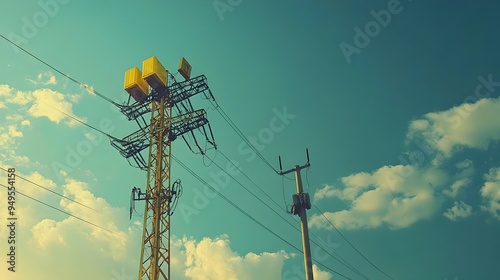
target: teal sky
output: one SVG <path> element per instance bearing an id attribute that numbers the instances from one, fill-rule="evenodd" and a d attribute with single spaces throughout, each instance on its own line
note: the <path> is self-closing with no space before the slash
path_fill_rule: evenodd
<path id="1" fill-rule="evenodd" d="M 500 129 L 499 8 L 495 1 L 341 1 L 157 0 L 137 1 L 127 0 L 85 1 L 57 0 L 23 1 L 0 0 L 0 34 L 67 74 L 119 103 L 129 96 L 123 89 L 123 73 L 154 54 L 170 72 L 175 72 L 180 58 L 185 57 L 193 67 L 192 76 L 205 74 L 215 99 L 242 131 L 276 169 L 281 154 L 285 170 L 306 163 L 305 148 L 310 150 L 311 169 L 302 171 L 304 186 L 314 203 L 364 256 L 394 279 L 495 279 L 499 276 L 500 242 Z M 0 38 L 0 167 L 15 167 L 17 174 L 102 212 L 98 213 L 18 179 L 18 191 L 119 234 L 117 236 L 18 195 L 18 272 L 10 273 L 4 260 L 0 272 L 1 279 L 137 279 L 142 229 L 143 202 L 136 203 L 138 213 L 128 220 L 130 191 L 134 186 L 145 189 L 146 173 L 132 167 L 109 143 L 109 139 L 60 114 L 54 107 L 120 138 L 137 130 L 136 124 L 128 121 L 110 104 Z M 184 191 L 172 220 L 172 279 L 304 279 L 302 254 L 242 214 L 218 196 L 207 196 L 204 185 L 173 161 L 171 179 L 181 179 Z M 301 249 L 301 235 L 283 220 L 299 225 L 298 217 L 285 213 L 285 203 L 289 205 L 296 186 L 291 175 L 284 180 L 253 154 L 208 101 L 197 96 L 192 99 L 196 108 L 205 108 L 220 152 L 210 151 L 205 157 L 191 153 L 182 140 L 173 141 L 172 153 L 208 183 L 219 184 L 221 193 L 291 244 Z M 358 274 L 312 244 L 316 279 L 345 279 L 318 263 L 352 279 L 389 279 L 358 254 L 314 207 L 308 211 L 310 232 L 332 255 L 343 258 Z M 241 174 L 220 185 L 227 161 L 223 154 L 236 163 L 266 194 Z M 0 191 L 0 220 L 7 221 L 7 191 Z M 1 254 L 7 254 L 7 228 L 0 228 Z M 243 189 L 240 182 L 280 214 L 281 218 Z M 6 172 L 1 171 L 0 183 L 7 184 Z"/>

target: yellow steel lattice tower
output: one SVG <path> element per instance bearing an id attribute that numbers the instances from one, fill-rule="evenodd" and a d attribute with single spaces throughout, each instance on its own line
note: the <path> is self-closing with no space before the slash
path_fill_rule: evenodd
<path id="1" fill-rule="evenodd" d="M 191 65 L 182 57 L 177 71 L 186 79 L 181 82 L 176 82 L 175 77 L 170 76 L 173 81 L 173 85 L 168 85 L 169 74 L 155 56 L 143 61 L 143 73 L 136 67 L 129 69 L 125 74 L 125 80 L 124 89 L 131 95 L 126 104 L 120 105 L 120 111 L 131 120 L 135 120 L 140 128 L 135 132 L 121 139 L 112 138 L 111 143 L 130 163 L 133 159 L 134 166 L 147 172 L 146 191 L 142 192 L 139 188 L 132 188 L 130 215 L 132 217 L 133 203 L 138 200 L 144 200 L 145 204 L 139 273 L 138 280 L 170 280 L 170 217 L 182 192 L 179 179 L 171 184 L 170 168 L 171 164 L 171 142 L 181 136 L 191 150 L 192 146 L 183 135 L 190 132 L 191 139 L 202 155 L 209 146 L 216 148 L 211 129 L 206 116 L 206 111 L 202 109 L 194 110 L 189 98 L 199 93 L 204 93 L 205 98 L 213 98 L 204 75 L 190 78 Z M 193 131 L 200 133 L 205 137 L 206 143 L 204 150 L 199 144 Z M 148 158 L 146 162 L 140 152 L 149 148 Z M 151 114 L 150 123 L 146 121 L 144 117 L 147 113 Z M 176 111 L 175 117 L 173 113 L 173 107 Z"/>
<path id="2" fill-rule="evenodd" d="M 170 279 L 170 202 L 171 198 L 170 191 L 170 157 L 171 143 L 168 139 L 171 121 L 172 108 L 166 105 L 166 96 L 162 96 L 158 101 L 153 100 L 151 103 L 150 141 L 148 165 L 147 177 L 146 196 L 150 195 L 145 204 L 143 233 L 139 277 L 140 280 L 145 279 L 155 280 L 160 279 Z"/>

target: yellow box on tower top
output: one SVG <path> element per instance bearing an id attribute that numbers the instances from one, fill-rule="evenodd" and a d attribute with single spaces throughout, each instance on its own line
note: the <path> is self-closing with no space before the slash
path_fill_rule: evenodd
<path id="1" fill-rule="evenodd" d="M 182 57 L 179 64 L 178 70 L 181 75 L 187 80 L 191 79 L 190 78 L 191 71 L 192 67 L 191 66 L 184 57 Z"/>
<path id="2" fill-rule="evenodd" d="M 146 99 L 148 95 L 148 85 L 146 81 L 142 78 L 142 74 L 140 70 L 136 67 L 130 69 L 125 72 L 124 88 L 136 101 L 140 102 Z"/>
<path id="3" fill-rule="evenodd" d="M 153 89 L 158 90 L 165 87 L 167 84 L 167 72 L 163 65 L 159 61 L 155 56 L 153 56 L 143 61 L 143 72 L 142 76 Z"/>

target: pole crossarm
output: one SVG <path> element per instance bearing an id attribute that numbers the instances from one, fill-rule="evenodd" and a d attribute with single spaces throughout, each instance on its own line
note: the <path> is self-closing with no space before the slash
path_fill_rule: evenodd
<path id="1" fill-rule="evenodd" d="M 145 170 L 147 169 L 147 164 L 142 155 L 140 153 L 151 145 L 150 141 L 151 127 L 147 126 L 139 129 L 135 132 L 121 139 L 115 138 L 111 138 L 111 145 L 119 151 L 121 155 L 127 159 L 132 158 L 140 169 Z M 195 111 L 171 118 L 167 136 L 169 141 L 173 141 L 178 137 L 209 124 L 204 108 Z M 157 133 L 157 131 L 153 131 L 153 133 Z M 203 134 L 206 134 L 205 129 Z M 209 142 L 212 143 L 209 138 Z"/>
<path id="2" fill-rule="evenodd" d="M 206 124 L 208 124 L 208 120 L 206 117 L 206 112 L 204 109 L 200 109 L 193 112 L 181 115 L 174 118 L 171 125 L 170 131 L 171 135 L 168 135 L 175 138 L 169 140 L 173 140 L 177 137 L 201 127 Z"/>
<path id="3" fill-rule="evenodd" d="M 213 99 L 213 96 L 207 84 L 207 79 L 205 75 L 200 75 L 185 81 L 175 83 L 165 88 L 167 95 L 169 106 L 173 106 L 194 96 L 205 91 L 205 97 Z M 152 89 L 149 95 L 143 102 L 135 102 L 129 105 L 120 105 L 119 107 L 121 112 L 130 120 L 134 120 L 143 115 L 151 112 L 150 104 L 155 97 L 161 94 Z"/>

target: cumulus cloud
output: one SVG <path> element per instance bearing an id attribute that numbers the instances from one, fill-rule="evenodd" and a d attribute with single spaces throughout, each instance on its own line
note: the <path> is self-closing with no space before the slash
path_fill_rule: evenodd
<path id="1" fill-rule="evenodd" d="M 211 280 L 222 279 L 235 280 L 280 279 L 284 262 L 288 257 L 288 253 L 282 252 L 270 253 L 266 252 L 258 254 L 250 252 L 243 256 L 241 256 L 230 248 L 230 243 L 228 235 L 223 235 L 213 239 L 206 237 L 197 243 L 194 239 L 185 237 L 181 240 L 178 240 L 175 246 L 181 247 L 181 255 L 184 265 L 184 274 L 188 279 L 205 280 Z"/>
<path id="2" fill-rule="evenodd" d="M 23 193 L 30 196 L 41 197 L 45 196 L 48 192 L 40 187 L 41 186 L 46 189 L 53 190 L 57 187 L 56 183 L 51 179 L 44 176 L 37 171 L 31 173 L 26 175 L 17 173 L 24 179 L 18 179 L 18 183 L 23 191 Z M 38 186 L 34 185 L 33 183 L 40 185 Z"/>
<path id="3" fill-rule="evenodd" d="M 463 187 L 468 185 L 470 183 L 470 179 L 466 178 L 468 179 L 462 179 L 455 182 L 451 185 L 449 189 L 444 190 L 443 193 L 453 198 L 456 198 L 459 192 Z"/>
<path id="4" fill-rule="evenodd" d="M 317 266 L 313 264 L 313 271 L 314 279 L 317 280 L 329 280 L 332 278 L 332 274 L 328 272 L 324 271 L 321 271 Z"/>
<path id="5" fill-rule="evenodd" d="M 317 190 L 314 194 L 314 201 L 318 201 L 324 199 L 342 195 L 341 194 L 341 190 L 337 189 L 330 185 L 326 185 L 321 189 Z"/>
<path id="6" fill-rule="evenodd" d="M 51 122 L 59 123 L 62 121 L 70 127 L 81 124 L 64 114 L 74 115 L 73 112 L 73 103 L 76 103 L 80 97 L 74 94 L 67 94 L 65 95 L 59 92 L 46 88 L 33 91 L 14 91 L 14 89 L 7 85 L 0 85 L 0 96 L 8 103 L 19 105 L 29 105 L 28 113 L 32 116 L 37 118 L 42 117 L 47 117 Z M 11 118 L 18 117 L 22 118 L 23 117 L 17 114 L 10 116 Z"/>
<path id="7" fill-rule="evenodd" d="M 482 204 L 481 209 L 490 213 L 496 219 L 500 220 L 500 166 L 495 168 L 491 168 L 488 174 L 485 175 L 486 181 L 480 191 L 482 198 Z"/>
<path id="8" fill-rule="evenodd" d="M 136 267 L 136 261 L 141 230 L 138 225 L 130 224 L 128 220 L 120 217 L 127 217 L 125 209 L 112 207 L 106 200 L 90 193 L 88 184 L 78 181 L 68 179 L 62 188 L 65 195 L 73 199 L 97 210 L 90 210 L 77 203 L 56 197 L 61 200 L 59 208 L 68 213 L 86 220 L 113 232 L 112 233 L 83 222 L 77 218 L 63 214 L 18 194 L 16 211 L 19 218 L 19 229 L 17 239 L 22 241 L 17 248 L 17 255 L 23 256 L 16 272 L 16 279 L 37 279 L 41 280 L 58 279 L 113 279 L 112 268 L 119 264 L 124 267 Z M 55 184 L 36 172 L 26 177 L 51 189 L 56 188 Z M 45 196 L 41 192 L 29 195 L 53 206 L 58 206 L 54 201 L 54 196 L 44 190 Z M 28 188 L 37 189 L 20 179 L 17 182 L 19 191 L 25 194 L 30 194 Z M 0 279 L 10 279 L 7 270 L 1 270 Z M 80 274 L 75 274 L 79 267 L 93 267 Z M 6 201 L 5 192 L 0 192 L 0 201 Z M 0 236 L 5 236 L 5 227 L 1 227 Z M 6 219 L 4 211 L 0 211 L 0 218 Z"/>
<path id="9" fill-rule="evenodd" d="M 432 217 L 439 209 L 443 199 L 439 196 L 440 190 L 450 182 L 451 177 L 443 171 L 433 168 L 420 169 L 410 166 L 396 165 L 398 166 L 385 166 L 380 168 L 372 173 L 358 173 L 342 178 L 343 189 L 327 187 L 329 194 L 350 203 L 350 209 L 325 214 L 336 227 L 345 229 L 374 228 L 385 224 L 394 229 L 407 227 L 418 221 Z M 320 215 L 313 215 L 310 220 L 311 227 L 324 228 L 331 228 L 330 224 Z M 319 191 L 324 192 L 325 188 Z"/>
<path id="10" fill-rule="evenodd" d="M 455 201 L 453 206 L 446 211 L 443 215 L 447 218 L 453 221 L 457 221 L 460 218 L 465 218 L 471 215 L 472 213 L 472 206 L 468 205 L 462 201 L 459 202 Z"/>
<path id="11" fill-rule="evenodd" d="M 14 125 L 9 125 L 8 128 L 8 132 L 9 136 L 14 138 L 18 138 L 23 136 L 23 133 L 17 130 L 17 127 Z"/>
<path id="12" fill-rule="evenodd" d="M 8 85 L 4 84 L 0 84 L 0 97 L 10 97 L 13 89 Z"/>
<path id="13" fill-rule="evenodd" d="M 11 147 L 14 146 L 15 141 L 11 135 L 11 132 L 7 129 L 9 128 L 1 127 L 0 128 L 0 147 L 6 151 L 8 151 L 10 146 Z"/>
<path id="14" fill-rule="evenodd" d="M 447 158 L 451 157 L 454 153 L 461 148 L 473 148 L 485 150 L 491 142 L 500 140 L 500 118 L 497 117 L 500 110 L 500 99 L 488 98 L 483 98 L 474 103 L 465 103 L 445 111 L 435 112 L 426 114 L 420 119 L 411 122 L 409 127 L 408 138 L 412 140 L 417 139 L 423 139 L 428 144 L 438 150 L 441 155 Z"/>
<path id="15" fill-rule="evenodd" d="M 65 119 L 68 119 L 68 117 L 59 111 L 62 111 L 68 114 L 73 115 L 72 107 L 71 103 L 65 100 L 65 96 L 58 92 L 48 89 L 41 89 L 39 90 L 35 90 L 32 94 L 34 98 L 34 103 L 28 111 L 32 116 L 37 117 L 46 117 L 50 120 L 54 122 L 58 123 Z M 71 126 L 78 124 L 71 119 L 66 123 Z"/>
<path id="16" fill-rule="evenodd" d="M 33 84 L 36 85 L 53 85 L 57 84 L 57 80 L 55 76 L 49 71 L 47 71 L 39 74 L 36 80 L 28 79 L 27 80 Z"/>
<path id="17" fill-rule="evenodd" d="M 456 181 L 448 188 L 443 191 L 444 194 L 452 198 L 456 198 L 459 194 L 461 190 L 468 186 L 471 182 L 471 178 L 475 171 L 473 164 L 471 160 L 465 160 L 454 165 L 458 172 L 456 176 Z"/>
<path id="18" fill-rule="evenodd" d="M 314 201 L 335 197 L 350 203 L 348 209 L 332 213 L 325 213 L 337 227 L 348 229 L 371 228 L 387 225 L 391 228 L 401 228 L 406 227 L 420 220 L 429 218 L 438 213 L 444 201 L 451 198 L 457 199 L 471 183 L 476 171 L 471 160 L 464 160 L 451 166 L 445 161 L 464 148 L 487 150 L 490 144 L 500 140 L 500 120 L 497 116 L 500 111 L 500 98 L 475 98 L 472 103 L 465 103 L 447 110 L 428 113 L 410 123 L 406 139 L 408 144 L 416 144 L 426 156 L 430 156 L 432 164 L 426 164 L 419 158 L 413 160 L 411 164 L 403 161 L 399 166 L 384 166 L 371 173 L 361 172 L 342 178 L 340 187 L 327 185 L 314 193 Z M 500 219 L 500 181 L 498 172 L 495 168 L 486 176 L 487 181 L 481 190 L 483 201 L 481 209 L 490 213 L 496 218 Z M 445 211 L 444 215 L 451 220 L 467 217 L 472 214 L 472 207 L 460 201 Z M 321 216 L 313 215 L 310 220 L 311 227 L 326 228 L 332 227 Z M 444 173 L 445 167 L 448 173 Z"/>
<path id="19" fill-rule="evenodd" d="M 33 99 L 31 92 L 28 92 L 18 91 L 10 97 L 7 101 L 7 102 L 20 105 L 24 105 L 31 102 Z"/>

